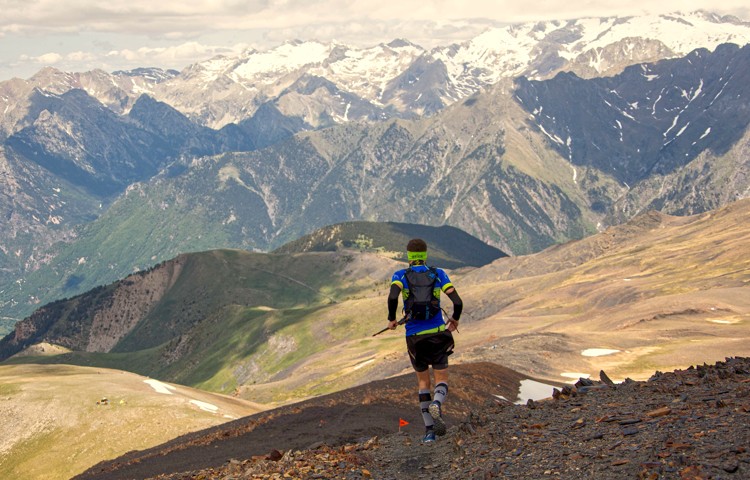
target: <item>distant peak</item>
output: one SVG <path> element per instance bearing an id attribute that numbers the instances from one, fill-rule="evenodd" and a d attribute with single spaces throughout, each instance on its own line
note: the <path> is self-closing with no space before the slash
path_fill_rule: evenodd
<path id="1" fill-rule="evenodd" d="M 393 48 L 414 47 L 415 45 L 407 40 L 405 39 L 399 38 L 393 40 L 389 43 L 387 45 L 388 47 Z"/>

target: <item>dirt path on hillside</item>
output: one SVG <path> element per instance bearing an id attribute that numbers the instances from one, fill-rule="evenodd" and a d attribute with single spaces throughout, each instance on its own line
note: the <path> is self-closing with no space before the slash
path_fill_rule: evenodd
<path id="1" fill-rule="evenodd" d="M 221 467 L 231 460 L 242 461 L 265 456 L 274 451 L 282 452 L 313 449 L 323 445 L 339 445 L 366 441 L 374 436 L 382 437 L 399 431 L 399 418 L 410 422 L 401 432 L 415 438 L 421 436 L 424 430 L 418 405 L 415 380 L 413 373 L 371 383 L 352 389 L 251 416 L 213 428 L 180 437 L 156 448 L 130 453 L 113 461 L 103 462 L 75 478 L 111 480 L 151 477 L 172 472 Z M 506 368 L 490 363 L 451 366 L 451 388 L 445 412 L 446 421 L 455 424 L 475 409 L 479 409 L 498 395 L 512 399 L 516 398 L 523 376 Z"/>

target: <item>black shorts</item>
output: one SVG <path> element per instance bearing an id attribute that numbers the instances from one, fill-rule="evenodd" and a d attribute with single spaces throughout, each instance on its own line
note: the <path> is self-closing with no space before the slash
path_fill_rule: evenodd
<path id="1" fill-rule="evenodd" d="M 448 368 L 448 356 L 453 353 L 454 341 L 451 331 L 446 331 L 421 335 L 414 335 L 406 337 L 407 348 L 411 363 L 415 371 L 420 372 L 427 370 L 430 365 L 437 370 Z"/>

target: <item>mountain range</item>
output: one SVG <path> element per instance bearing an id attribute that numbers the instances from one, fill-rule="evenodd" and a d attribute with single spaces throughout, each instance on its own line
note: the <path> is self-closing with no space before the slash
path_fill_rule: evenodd
<path id="1" fill-rule="evenodd" d="M 77 294 L 186 252 L 222 247 L 268 251 L 324 226 L 354 220 L 392 221 L 455 226 L 509 254 L 526 254 L 566 240 L 580 238 L 654 207 L 668 213 L 698 213 L 747 196 L 747 93 L 749 25 L 736 18 L 699 13 L 532 23 L 493 30 L 464 43 L 427 51 L 403 39 L 366 49 L 314 42 L 292 41 L 266 52 L 248 51 L 236 57 L 218 57 L 178 72 L 147 68 L 126 72 L 66 73 L 47 68 L 28 80 L 15 79 L 0 84 L 5 113 L 0 126 L 1 217 L 0 252 L 0 305 L 5 328 L 51 300 Z"/>
<path id="2" fill-rule="evenodd" d="M 46 68 L 25 82 L 25 88 L 37 88 L 59 94 L 75 88 L 83 89 L 116 113 L 126 113 L 140 96 L 145 94 L 172 106 L 198 123 L 214 128 L 247 120 L 263 105 L 271 106 L 287 117 L 302 118 L 309 127 L 360 120 L 374 120 L 400 116 L 413 117 L 433 113 L 503 79 L 524 76 L 536 79 L 550 78 L 559 71 L 571 71 L 584 78 L 611 76 L 629 65 L 683 56 L 698 48 L 714 49 L 721 43 L 747 44 L 750 39 L 750 24 L 735 17 L 697 12 L 624 17 L 586 18 L 562 21 L 532 22 L 491 29 L 465 42 L 427 50 L 402 38 L 365 49 L 334 43 L 294 40 L 265 51 L 247 50 L 237 55 L 219 56 L 190 66 L 180 72 L 147 68 L 109 73 L 104 72 L 66 73 Z"/>

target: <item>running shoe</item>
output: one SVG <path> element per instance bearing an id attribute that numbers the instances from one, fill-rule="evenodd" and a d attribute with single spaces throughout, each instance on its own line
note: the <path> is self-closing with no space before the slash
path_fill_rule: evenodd
<path id="1" fill-rule="evenodd" d="M 426 433 L 422 440 L 422 443 L 434 443 L 436 440 L 436 435 L 434 430 L 430 429 Z"/>
<path id="2" fill-rule="evenodd" d="M 429 405 L 428 410 L 434 422 L 434 426 L 433 426 L 435 434 L 439 436 L 442 436 L 446 434 L 446 424 L 442 418 L 441 409 L 441 405 L 439 401 L 434 401 Z"/>

